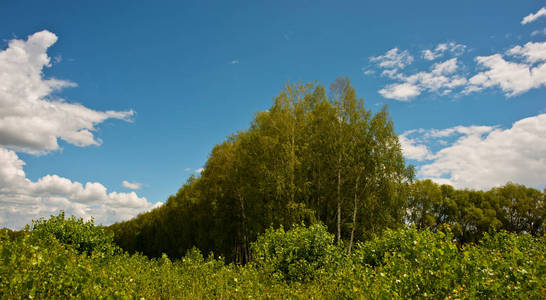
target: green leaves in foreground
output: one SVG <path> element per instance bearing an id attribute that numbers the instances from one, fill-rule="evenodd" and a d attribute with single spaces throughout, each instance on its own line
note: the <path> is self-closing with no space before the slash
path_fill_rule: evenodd
<path id="1" fill-rule="evenodd" d="M 413 298 L 474 298 L 541 299 L 546 293 L 545 275 L 546 263 L 544 256 L 546 245 L 544 237 L 502 232 L 487 234 L 477 243 L 458 248 L 449 230 L 438 232 L 408 228 L 384 231 L 382 235 L 356 245 L 352 254 L 347 256 L 347 250 L 334 245 L 332 236 L 323 225 L 296 226 L 289 230 L 271 228 L 252 245 L 252 262 L 244 266 L 224 263 L 223 259 L 206 258 L 196 249 L 190 250 L 184 258 L 172 261 L 165 255 L 157 259 L 149 259 L 139 254 L 116 253 L 104 254 L 102 246 L 80 249 L 81 245 L 87 245 L 98 237 L 93 234 L 71 235 L 73 229 L 103 230 L 90 225 L 81 227 L 82 222 L 62 217 L 52 220 L 47 226 L 24 231 L 17 235 L 9 235 L 7 230 L 0 231 L 0 299 L 35 298 L 198 298 L 297 298 L 301 299 L 318 298 L 372 299 Z M 63 233 L 58 237 L 51 232 Z M 90 237 L 87 242 L 82 236 Z"/>
<path id="2" fill-rule="evenodd" d="M 266 231 L 252 246 L 253 264 L 258 268 L 276 278 L 292 281 L 306 282 L 315 278 L 317 274 L 328 272 L 333 266 L 335 262 L 341 259 L 342 249 L 334 245 L 334 236 L 328 232 L 325 226 L 321 224 L 316 224 L 307 228 L 303 225 L 295 226 L 290 231 L 285 231 L 283 227 L 275 230 L 271 228 Z"/>
<path id="3" fill-rule="evenodd" d="M 104 229 L 105 228 L 95 226 L 93 219 L 85 222 L 82 218 L 78 219 L 73 216 L 65 220 L 65 214 L 62 210 L 57 216 L 52 216 L 47 220 L 43 218 L 33 222 L 32 230 L 33 235 L 41 239 L 49 240 L 53 237 L 61 243 L 67 245 L 71 246 L 80 253 L 85 253 L 90 254 L 94 252 L 110 255 L 119 250 L 113 244 L 113 233 Z"/>

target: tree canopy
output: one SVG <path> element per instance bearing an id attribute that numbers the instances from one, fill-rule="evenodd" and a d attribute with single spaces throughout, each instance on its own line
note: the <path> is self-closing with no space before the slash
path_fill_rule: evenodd
<path id="1" fill-rule="evenodd" d="M 347 78 L 340 78 L 331 85 L 328 97 L 325 87 L 312 83 L 287 85 L 274 100 L 271 108 L 257 113 L 248 130 L 238 132 L 213 148 L 201 176 L 190 178 L 175 196 L 170 197 L 164 206 L 128 222 L 113 225 L 118 243 L 126 249 L 132 249 L 156 256 L 165 251 L 169 256 L 178 257 L 194 245 L 206 251 L 212 250 L 235 261 L 248 262 L 250 242 L 271 226 L 287 226 L 301 222 L 310 224 L 319 220 L 326 225 L 330 232 L 335 232 L 337 244 L 346 239 L 350 243 L 378 232 L 387 227 L 396 227 L 403 223 L 406 197 L 411 171 L 406 167 L 392 121 L 385 107 L 376 114 L 365 108 L 363 99 L 359 98 Z"/>

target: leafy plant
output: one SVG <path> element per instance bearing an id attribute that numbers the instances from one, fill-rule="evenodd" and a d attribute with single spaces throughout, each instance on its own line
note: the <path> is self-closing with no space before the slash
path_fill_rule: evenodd
<path id="1" fill-rule="evenodd" d="M 333 244 L 334 240 L 334 236 L 328 232 L 325 226 L 321 224 L 316 224 L 309 227 L 302 225 L 296 225 L 286 232 L 283 227 L 276 229 L 270 228 L 251 246 L 254 265 L 263 270 L 274 275 L 274 277 L 291 281 L 308 281 L 313 279 L 317 273 L 324 272 L 336 261 L 336 253 L 340 253 L 343 251 Z"/>
<path id="2" fill-rule="evenodd" d="M 113 244 L 113 234 L 101 227 L 95 227 L 93 218 L 86 222 L 81 218 L 77 219 L 76 217 L 65 218 L 65 214 L 62 210 L 58 215 L 52 216 L 47 220 L 43 218 L 33 222 L 32 229 L 34 236 L 44 239 L 49 239 L 53 237 L 58 241 L 66 245 L 70 245 L 80 252 L 90 254 L 94 252 L 110 255 L 119 250 Z"/>

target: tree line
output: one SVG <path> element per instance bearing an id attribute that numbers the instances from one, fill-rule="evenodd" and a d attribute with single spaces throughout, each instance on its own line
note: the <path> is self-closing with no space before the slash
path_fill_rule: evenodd
<path id="1" fill-rule="evenodd" d="M 546 225 L 544 221 L 546 214 L 545 204 L 546 198 L 546 190 L 542 191 L 509 182 L 504 186 L 492 188 L 488 191 L 458 190 L 449 185 L 440 185 L 428 180 L 413 182 L 408 200 L 408 213 L 406 217 L 407 223 L 412 224 L 419 228 L 429 228 L 433 230 L 441 230 L 443 226 L 449 225 L 455 236 L 462 243 L 475 242 L 486 232 L 490 230 L 504 230 L 517 233 L 526 233 L 541 236 L 546 232 Z"/>
<path id="2" fill-rule="evenodd" d="M 321 222 L 335 235 L 336 243 L 351 251 L 356 241 L 369 239 L 387 229 L 409 224 L 436 230 L 450 224 L 460 242 L 475 241 L 483 232 L 493 228 L 538 234 L 544 233 L 544 192 L 512 184 L 487 192 L 459 191 L 445 185 L 440 186 L 429 181 L 414 181 L 414 168 L 406 165 L 392 121 L 385 106 L 375 114 L 365 108 L 363 99 L 359 98 L 347 78 L 340 78 L 331 84 L 328 95 L 325 86 L 314 84 L 288 84 L 275 99 L 272 108 L 257 113 L 248 130 L 238 132 L 213 148 L 203 171 L 199 177 L 192 176 L 163 206 L 125 222 L 115 224 L 109 227 L 115 234 L 115 242 L 125 250 L 159 258 L 164 252 L 170 257 L 181 257 L 194 246 L 207 253 L 212 251 L 230 261 L 245 263 L 251 259 L 250 244 L 269 227 L 290 226 L 296 223 L 311 224 Z"/>

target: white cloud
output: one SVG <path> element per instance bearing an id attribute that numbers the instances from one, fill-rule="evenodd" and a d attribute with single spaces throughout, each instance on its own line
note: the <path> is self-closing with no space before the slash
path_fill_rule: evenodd
<path id="1" fill-rule="evenodd" d="M 136 182 L 129 182 L 124 180 L 122 183 L 122 186 L 129 189 L 134 189 L 136 190 L 141 188 L 142 187 L 142 183 Z"/>
<path id="2" fill-rule="evenodd" d="M 131 218 L 140 213 L 161 205 L 149 203 L 145 197 L 140 197 L 133 192 L 127 193 L 107 192 L 107 188 L 97 182 L 88 182 L 84 184 L 56 175 L 46 175 L 33 182 L 26 177 L 23 167 L 25 164 L 14 151 L 0 147 L 0 204 L 3 208 L 0 212 L 0 226 L 17 229 L 29 224 L 31 220 L 57 213 L 62 209 L 71 214 L 87 219 L 94 217 L 97 224 L 111 224 L 115 222 Z"/>
<path id="3" fill-rule="evenodd" d="M 457 69 L 458 68 L 457 63 L 457 58 L 452 58 L 442 63 L 438 63 L 434 64 L 432 68 L 432 72 L 436 75 L 445 75 L 454 73 Z"/>
<path id="4" fill-rule="evenodd" d="M 523 57 L 526 62 L 532 64 L 546 60 L 546 42 L 539 43 L 527 42 L 523 47 L 518 45 L 512 48 L 506 52 L 506 54 L 519 57 Z"/>
<path id="5" fill-rule="evenodd" d="M 534 36 L 541 35 L 546 35 L 546 28 L 545 28 L 541 30 L 536 30 L 532 31 L 530 35 L 534 37 Z"/>
<path id="6" fill-rule="evenodd" d="M 425 133 L 424 137 L 428 139 L 429 138 L 445 138 L 451 136 L 455 134 L 466 135 L 474 135 L 481 136 L 492 131 L 496 127 L 488 126 L 457 126 L 441 130 L 433 129 L 426 131 L 421 131 Z"/>
<path id="7" fill-rule="evenodd" d="M 381 72 L 381 76 L 385 76 L 390 78 L 393 79 L 398 79 L 402 76 L 398 71 L 398 69 L 386 69 Z"/>
<path id="8" fill-rule="evenodd" d="M 440 57 L 444 56 L 445 53 L 448 52 L 456 56 L 462 55 L 466 49 L 466 45 L 459 44 L 452 42 L 448 42 L 450 43 L 439 43 L 435 49 L 427 49 L 422 51 L 422 57 L 427 60 L 433 60 Z"/>
<path id="9" fill-rule="evenodd" d="M 27 40 L 11 40 L 7 49 L 0 51 L 0 145 L 19 151 L 30 153 L 40 153 L 58 149 L 58 138 L 77 146 L 101 145 L 101 141 L 95 138 L 93 134 L 96 125 L 109 118 L 113 118 L 127 120 L 133 115 L 133 111 L 108 111 L 104 112 L 96 111 L 74 103 L 67 103 L 63 99 L 55 98 L 52 93 L 66 87 L 72 87 L 77 85 L 69 81 L 52 78 L 43 78 L 42 68 L 51 66 L 49 57 L 46 52 L 49 47 L 57 41 L 57 36 L 49 31 L 41 31 L 29 36 Z"/>
<path id="10" fill-rule="evenodd" d="M 543 61 L 546 57 L 540 58 L 542 62 L 536 66 L 526 63 L 520 63 L 507 61 L 499 54 L 495 54 L 490 56 L 480 56 L 476 58 L 476 62 L 481 66 L 488 70 L 480 72 L 470 78 L 468 86 L 465 88 L 464 93 L 468 93 L 483 90 L 483 89 L 497 86 L 509 97 L 523 93 L 534 88 L 539 88 L 546 85 L 546 65 Z M 524 48 L 515 48 L 509 50 L 509 54 L 519 54 L 525 56 L 526 60 L 531 61 L 535 61 L 539 58 L 535 55 L 541 53 L 531 52 L 525 52 Z"/>
<path id="11" fill-rule="evenodd" d="M 234 64 L 239 64 L 239 60 L 233 60 L 229 63 Z"/>
<path id="12" fill-rule="evenodd" d="M 534 14 L 532 13 L 522 19 L 521 23 L 522 25 L 533 22 L 539 18 L 545 16 L 546 16 L 546 8 L 544 7 L 543 7 Z"/>
<path id="13" fill-rule="evenodd" d="M 58 63 L 62 62 L 62 56 L 63 55 L 60 54 L 56 55 L 53 59 L 53 61 L 56 63 Z"/>
<path id="14" fill-rule="evenodd" d="M 408 101 L 412 99 L 421 93 L 421 92 L 418 86 L 408 83 L 402 83 L 400 84 L 391 84 L 380 90 L 379 89 L 379 93 L 385 98 L 394 99 L 402 101 Z"/>
<path id="15" fill-rule="evenodd" d="M 203 168 L 198 168 L 200 169 L 196 169 L 195 171 L 196 173 L 200 173 L 205 169 Z"/>
<path id="16" fill-rule="evenodd" d="M 546 187 L 546 114 L 539 115 L 516 121 L 510 129 L 504 129 L 494 126 L 459 126 L 442 130 L 426 130 L 412 131 L 402 134 L 401 142 L 403 147 L 405 156 L 410 159 L 422 160 L 426 159 L 430 160 L 417 169 L 419 177 L 432 179 L 440 183 L 447 183 L 459 188 L 469 188 L 486 189 L 512 181 L 541 189 Z M 446 146 L 431 154 L 427 144 L 431 143 L 432 139 L 437 139 L 444 142 Z M 414 139 L 407 137 L 417 133 L 421 135 Z M 445 139 L 449 137 L 456 140 L 449 142 Z"/>
<path id="17" fill-rule="evenodd" d="M 458 65 L 457 58 L 452 58 L 441 63 L 437 63 L 431 66 L 431 72 L 419 72 L 410 76 L 406 76 L 402 74 L 394 72 L 388 72 L 383 74 L 389 77 L 401 81 L 401 83 L 390 84 L 378 91 L 383 97 L 403 101 L 408 101 L 419 95 L 424 91 L 437 92 L 444 95 L 450 93 L 453 88 L 459 87 L 467 83 L 466 79 L 460 75 L 454 74 L 458 69 Z"/>
<path id="18" fill-rule="evenodd" d="M 456 57 L 431 65 L 428 71 L 421 71 L 407 76 L 396 68 L 383 70 L 381 75 L 396 81 L 387 85 L 378 91 L 383 97 L 403 101 L 409 101 L 424 92 L 433 92 L 443 96 L 450 94 L 460 95 L 481 91 L 488 88 L 500 88 L 507 97 L 515 96 L 535 88 L 546 86 L 546 42 L 529 42 L 524 45 L 518 45 L 510 49 L 503 54 L 498 53 L 487 56 L 479 56 L 474 59 L 480 71 L 470 75 L 461 70 L 459 61 Z M 440 44 L 437 48 L 443 51 L 452 47 L 448 44 Z"/>
<path id="19" fill-rule="evenodd" d="M 192 169 L 188 167 L 189 168 L 185 168 L 184 171 L 190 171 Z"/>
<path id="20" fill-rule="evenodd" d="M 27 178 L 23 168 L 25 164 L 17 155 L 15 151 L 36 154 L 45 153 L 59 149 L 58 138 L 77 146 L 98 145 L 102 142 L 92 135 L 96 125 L 109 118 L 127 120 L 133 115 L 133 111 L 112 111 L 100 112 L 54 97 L 52 93 L 66 87 L 71 87 L 76 85 L 69 81 L 43 77 L 43 68 L 51 66 L 51 60 L 46 51 L 57 39 L 56 35 L 47 31 L 41 31 L 30 36 L 26 40 L 11 40 L 6 50 L 0 50 L 0 208 L 0 227 L 19 228 L 35 219 L 57 213 L 62 209 L 67 213 L 88 219 L 93 216 L 98 224 L 109 224 L 136 216 L 137 214 L 161 205 L 149 203 L 145 197 L 140 197 L 134 192 L 126 193 L 108 192 L 105 186 L 97 182 L 88 182 L 84 184 L 53 174 L 48 174 L 34 181 Z"/>
<path id="21" fill-rule="evenodd" d="M 426 145 L 423 144 L 419 145 L 415 143 L 417 142 L 406 137 L 407 133 L 406 133 L 399 136 L 399 140 L 401 144 L 402 150 L 406 158 L 419 161 L 428 160 L 432 154 Z"/>
<path id="22" fill-rule="evenodd" d="M 370 61 L 376 63 L 379 67 L 384 68 L 397 68 L 402 69 L 413 62 L 413 58 L 406 49 L 400 53 L 398 48 L 393 48 L 382 55 L 374 57 L 370 57 Z"/>

